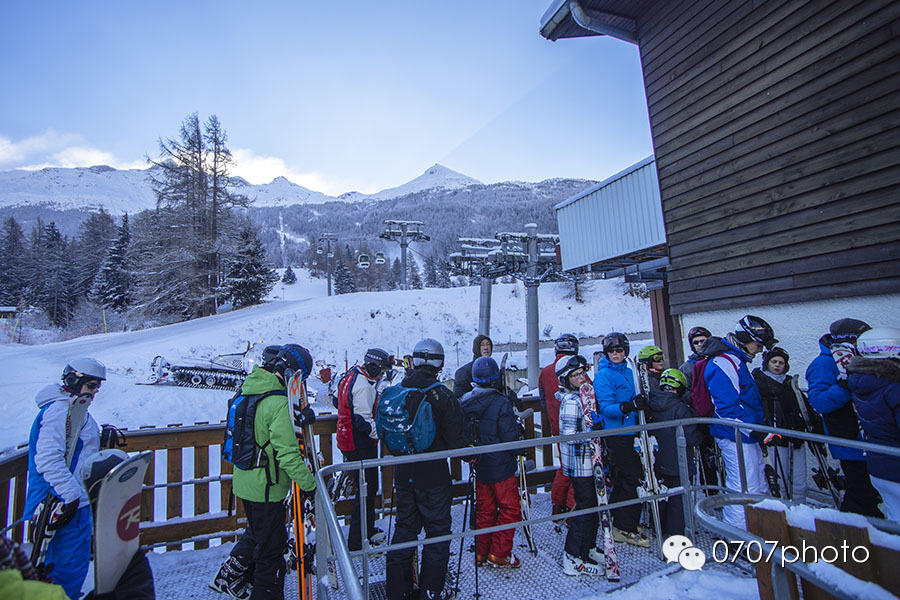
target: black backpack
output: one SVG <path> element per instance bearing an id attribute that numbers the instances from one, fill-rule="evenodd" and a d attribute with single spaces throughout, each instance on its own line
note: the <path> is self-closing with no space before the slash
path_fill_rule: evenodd
<path id="1" fill-rule="evenodd" d="M 222 452 L 223 459 L 240 469 L 245 470 L 267 466 L 264 461 L 265 453 L 262 451 L 269 441 L 262 447 L 256 443 L 254 431 L 255 414 L 258 403 L 265 397 L 273 395 L 287 396 L 285 391 L 277 390 L 261 394 L 247 395 L 238 393 L 230 400 Z"/>

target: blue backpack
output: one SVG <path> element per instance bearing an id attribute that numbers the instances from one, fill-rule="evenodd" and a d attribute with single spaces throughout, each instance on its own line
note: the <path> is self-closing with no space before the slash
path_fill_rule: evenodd
<path id="1" fill-rule="evenodd" d="M 258 403 L 264 398 L 271 395 L 278 395 L 287 396 L 286 392 L 281 390 L 252 395 L 237 394 L 229 402 L 229 408 L 226 422 L 225 437 L 222 446 L 222 456 L 224 460 L 243 470 L 265 467 L 265 453 L 261 450 L 271 442 L 267 441 L 262 447 L 256 443 L 254 431 L 255 414 Z"/>
<path id="2" fill-rule="evenodd" d="M 387 388 L 382 392 L 377 405 L 375 419 L 377 434 L 384 442 L 389 452 L 394 455 L 405 455 L 423 452 L 431 446 L 436 436 L 436 428 L 431 404 L 427 397 L 427 392 L 441 385 L 438 381 L 424 389 L 406 388 L 399 384 Z M 410 417 L 414 412 L 414 417 Z"/>

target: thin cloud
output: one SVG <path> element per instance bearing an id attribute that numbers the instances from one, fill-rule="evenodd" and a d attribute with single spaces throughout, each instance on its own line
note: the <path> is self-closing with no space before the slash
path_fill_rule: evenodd
<path id="1" fill-rule="evenodd" d="M 256 155 L 251 149 L 234 148 L 232 152 L 234 160 L 233 174 L 243 178 L 252 184 L 265 184 L 280 176 L 284 177 L 290 181 L 311 190 L 320 192 L 330 195 L 337 195 L 347 191 L 345 186 L 329 181 L 317 172 L 311 172 L 305 173 L 289 168 L 283 159 L 277 157 Z"/>
<path id="2" fill-rule="evenodd" d="M 89 146 L 80 135 L 60 133 L 50 129 L 42 134 L 15 141 L 0 135 L 0 167 L 33 170 L 49 167 L 61 167 L 65 168 L 86 167 L 98 165 L 106 165 L 119 169 L 147 168 L 146 161 L 122 161 L 107 151 Z"/>

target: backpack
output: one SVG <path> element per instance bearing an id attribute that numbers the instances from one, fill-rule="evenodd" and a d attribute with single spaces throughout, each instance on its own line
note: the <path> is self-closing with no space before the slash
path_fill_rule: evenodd
<path id="1" fill-rule="evenodd" d="M 705 380 L 705 370 L 708 362 L 717 356 L 723 356 L 728 359 L 738 371 L 738 366 L 730 356 L 726 353 L 709 356 L 696 361 L 693 365 L 692 370 L 692 377 L 690 395 L 691 403 L 695 412 L 698 417 L 712 417 L 715 412 L 715 408 Z"/>
<path id="2" fill-rule="evenodd" d="M 229 408 L 226 423 L 225 436 L 222 448 L 222 456 L 224 460 L 243 470 L 265 467 L 265 454 L 263 450 L 271 441 L 267 441 L 262 447 L 256 443 L 254 431 L 255 414 L 258 403 L 265 397 L 273 395 L 287 396 L 285 391 L 277 390 L 260 394 L 248 395 L 238 393 L 229 402 Z"/>
<path id="3" fill-rule="evenodd" d="M 406 455 L 426 451 L 432 444 L 436 435 L 436 428 L 431 404 L 427 397 L 427 392 L 441 385 L 437 382 L 423 389 L 407 388 L 399 384 L 385 388 L 380 396 L 375 413 L 375 420 L 378 437 L 383 440 L 389 452 L 394 455 Z M 410 417 L 414 412 L 414 418 Z"/>

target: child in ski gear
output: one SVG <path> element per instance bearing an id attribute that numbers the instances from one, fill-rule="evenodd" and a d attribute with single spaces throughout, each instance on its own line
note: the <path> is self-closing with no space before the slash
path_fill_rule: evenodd
<path id="1" fill-rule="evenodd" d="M 582 356 L 561 356 L 555 365 L 559 386 L 556 396 L 560 403 L 559 428 L 561 435 L 569 435 L 586 431 L 585 425 L 584 408 L 579 390 L 582 385 L 589 382 L 587 374 L 587 362 Z M 581 574 L 596 575 L 601 573 L 602 556 L 596 549 L 599 520 L 598 514 L 594 513 L 572 518 L 566 536 L 562 562 L 564 574 L 572 576 Z M 590 444 L 588 440 L 580 442 L 569 442 L 561 444 L 561 463 L 564 474 L 571 478 L 575 500 L 574 511 L 596 507 L 598 503 Z M 594 411 L 592 418 L 597 429 L 602 429 L 604 418 Z"/>
<path id="2" fill-rule="evenodd" d="M 425 529 L 426 539 L 448 534 L 451 530 L 451 478 L 447 459 L 439 459 L 396 466 L 394 473 L 397 509 L 396 527 L 391 543 L 395 544 L 415 540 L 421 530 Z M 433 443 L 425 452 L 444 450 L 464 447 L 466 443 L 463 433 L 463 417 L 458 401 L 445 386 L 439 385 L 421 393 L 419 401 L 431 402 L 436 431 Z M 424 390 L 437 383 L 437 377 L 444 363 L 444 351 L 442 345 L 434 339 L 426 338 L 417 343 L 412 355 L 413 370 L 400 382 L 403 387 Z M 424 545 L 421 554 L 421 566 L 418 580 L 422 596 L 430 598 L 439 597 L 443 594 L 448 565 L 450 541 Z M 386 558 L 386 578 L 388 598 L 392 600 L 411 598 L 413 593 L 412 559 L 415 549 L 389 551 Z"/>
<path id="3" fill-rule="evenodd" d="M 473 360 L 459 367 L 455 373 L 453 391 L 454 396 L 458 399 L 473 389 L 472 368 L 475 360 L 481 357 L 492 357 L 493 345 L 492 341 L 488 336 L 479 334 L 473 341 L 472 349 L 473 351 Z"/>
<path id="4" fill-rule="evenodd" d="M 649 345 L 641 349 L 638 354 L 638 362 L 646 367 L 649 377 L 650 391 L 659 390 L 659 379 L 662 372 L 665 368 L 665 361 L 662 349 L 654 345 Z"/>
<path id="5" fill-rule="evenodd" d="M 50 539 L 42 565 L 54 565 L 48 576 L 63 588 L 70 598 L 78 600 L 89 567 L 92 530 L 92 518 L 88 495 L 83 484 L 87 466 L 99 451 L 99 426 L 87 410 L 106 377 L 106 366 L 92 358 L 77 358 L 69 361 L 62 373 L 62 385 L 52 384 L 45 387 L 35 396 L 39 412 L 32 425 L 29 440 L 27 490 L 24 514 L 38 516 L 39 508 L 52 511 L 47 529 Z"/>
<path id="6" fill-rule="evenodd" d="M 362 366 L 354 366 L 338 383 L 338 405 L 337 444 L 345 462 L 378 458 L 378 439 L 375 427 L 374 412 L 377 396 L 377 386 L 383 377 L 393 366 L 392 358 L 384 349 L 372 348 L 365 353 Z M 378 489 L 378 467 L 364 469 L 367 489 L 366 503 L 367 525 L 367 537 L 371 542 L 383 540 L 383 534 L 375 525 L 375 499 Z M 352 503 L 348 546 L 351 551 L 360 550 L 362 546 L 359 494 Z M 358 472 L 353 471 L 354 484 L 359 491 Z"/>
<path id="7" fill-rule="evenodd" d="M 708 425 L 697 426 L 701 436 L 699 457 L 702 481 L 703 484 L 718 484 L 720 462 L 719 457 L 719 450 L 714 438 L 710 434 Z M 708 339 L 712 338 L 712 334 L 706 327 L 696 326 L 689 329 L 688 338 L 690 354 L 687 359 L 679 368 L 685 376 L 686 382 L 686 390 L 684 396 L 685 401 L 692 406 L 691 391 L 695 364 L 705 356 L 702 350 Z"/>
<path id="8" fill-rule="evenodd" d="M 685 398 L 686 380 L 681 370 L 672 368 L 662 372 L 659 380 L 660 390 L 651 390 L 648 400 L 649 410 L 647 414 L 649 422 L 659 422 L 693 418 L 697 415 Z M 676 429 L 674 428 L 658 429 L 653 431 L 660 450 L 656 453 L 655 467 L 658 483 L 671 489 L 682 485 L 679 472 L 676 439 Z M 684 517 L 682 495 L 677 495 L 660 502 L 660 518 L 663 538 L 673 535 L 684 535 Z M 688 457 L 690 460 L 702 437 L 697 425 L 685 425 L 684 433 L 688 447 Z"/>
<path id="9" fill-rule="evenodd" d="M 556 396 L 559 386 L 559 381 L 555 371 L 556 362 L 565 356 L 573 356 L 578 354 L 579 342 L 575 335 L 568 333 L 559 336 L 554 342 L 555 352 L 554 361 L 544 367 L 539 375 L 539 393 L 544 412 L 546 413 L 551 436 L 559 436 L 559 418 L 560 404 Z M 561 466 L 556 473 L 552 484 L 551 493 L 552 514 L 557 514 L 570 510 L 574 505 L 574 491 L 569 477 L 565 475 Z M 558 456 L 561 451 L 560 447 L 557 443 L 556 447 Z"/>
<path id="10" fill-rule="evenodd" d="M 735 420 L 746 423 L 763 424 L 763 408 L 758 389 L 747 365 L 765 347 L 772 347 L 777 343 L 771 326 L 761 318 L 746 314 L 738 323 L 734 332 L 728 334 L 723 338 L 712 338 L 704 344 L 703 352 L 711 357 L 704 371 L 704 377 L 717 418 Z M 765 436 L 741 429 L 744 470 L 746 474 L 747 492 L 753 494 L 764 494 L 767 490 L 764 474 L 764 462 L 760 443 Z M 726 487 L 739 492 L 741 488 L 740 468 L 735 440 L 734 428 L 722 425 L 710 425 L 710 431 L 720 449 L 726 472 Z M 743 507 L 729 506 L 723 509 L 723 517 L 726 522 L 740 528 L 746 528 Z"/>
<path id="11" fill-rule="evenodd" d="M 861 334 L 856 343 L 861 356 L 852 358 L 847 366 L 848 383 L 859 419 L 867 442 L 900 448 L 900 329 L 891 327 L 876 327 Z M 883 498 L 886 518 L 896 522 L 900 519 L 900 458 L 872 452 L 866 452 L 866 462 L 871 481 Z"/>
<path id="12" fill-rule="evenodd" d="M 249 469 L 234 468 L 232 483 L 234 494 L 242 500 L 249 524 L 248 531 L 235 545 L 229 558 L 220 570 L 231 570 L 238 574 L 237 583 L 227 590 L 234 595 L 246 595 L 247 576 L 252 572 L 252 588 L 251 599 L 283 598 L 285 569 L 284 552 L 287 545 L 285 500 L 292 481 L 297 483 L 302 490 L 308 492 L 315 489 L 316 483 L 301 455 L 288 406 L 285 386 L 295 372 L 301 372 L 304 380 L 308 377 L 313 364 L 311 356 L 305 348 L 296 344 L 286 344 L 262 366 L 256 365 L 243 383 L 239 394 L 247 395 L 268 394 L 257 402 L 254 420 L 254 438 L 261 454 L 260 466 Z"/>
<path id="13" fill-rule="evenodd" d="M 65 591 L 60 586 L 44 582 L 38 580 L 38 576 L 28 557 L 21 547 L 4 536 L 0 536 L 0 598 L 7 600 L 68 600 Z"/>
<path id="14" fill-rule="evenodd" d="M 792 376 L 788 374 L 790 368 L 789 355 L 783 348 L 775 347 L 762 353 L 763 366 L 753 370 L 752 375 L 758 387 L 763 404 L 764 422 L 770 426 L 798 431 L 806 431 L 806 426 L 792 384 Z M 792 501 L 799 503 L 805 503 L 807 489 L 806 480 L 807 470 L 805 449 L 802 441 L 782 437 L 774 442 L 769 454 L 773 461 L 778 460 L 774 466 L 777 477 L 787 477 L 789 481 L 782 482 Z"/>
<path id="15" fill-rule="evenodd" d="M 679 367 L 686 379 L 686 390 L 690 391 L 692 383 L 693 366 L 696 361 L 701 359 L 703 355 L 701 351 L 706 341 L 713 336 L 706 327 L 696 326 L 690 329 L 688 335 L 688 340 L 690 348 L 690 354 L 683 364 Z"/>
<path id="16" fill-rule="evenodd" d="M 827 434 L 834 437 L 856 440 L 861 440 L 859 421 L 855 412 L 845 373 L 840 371 L 833 354 L 855 348 L 857 338 L 871 327 L 865 322 L 850 318 L 843 318 L 831 324 L 828 332 L 819 339 L 820 353 L 807 368 L 806 379 L 809 385 L 809 403 L 822 416 Z M 878 494 L 871 482 L 863 453 L 859 450 L 829 444 L 831 455 L 840 462 L 842 471 L 846 480 L 844 495 L 840 507 L 841 511 L 881 517 L 878 507 Z"/>
<path id="17" fill-rule="evenodd" d="M 472 427 L 475 446 L 482 446 L 518 440 L 518 425 L 510 403 L 496 388 L 501 377 L 497 363 L 491 357 L 480 357 L 473 362 L 472 379 L 476 387 L 461 398 L 460 404 L 467 428 Z M 477 455 L 475 460 L 476 478 L 476 523 L 478 528 L 483 528 L 519 522 L 522 518 L 516 477 L 517 461 L 515 453 L 509 450 Z M 476 561 L 480 564 L 486 562 L 492 566 L 506 566 L 517 568 L 521 562 L 512 552 L 515 529 L 510 529 L 476 536 Z"/>
<path id="18" fill-rule="evenodd" d="M 634 410 L 646 408 L 646 398 L 635 394 L 634 376 L 626 361 L 630 348 L 628 337 L 621 333 L 612 332 L 602 340 L 603 356 L 599 362 L 593 383 L 599 412 L 602 416 L 607 430 L 634 426 L 638 423 Z M 613 488 L 610 497 L 610 503 L 638 498 L 637 490 L 643 470 L 639 455 L 634 448 L 634 433 L 605 437 L 610 462 Z M 642 508 L 639 503 L 612 510 L 615 540 L 643 547 L 649 547 L 649 540 L 638 528 Z"/>

